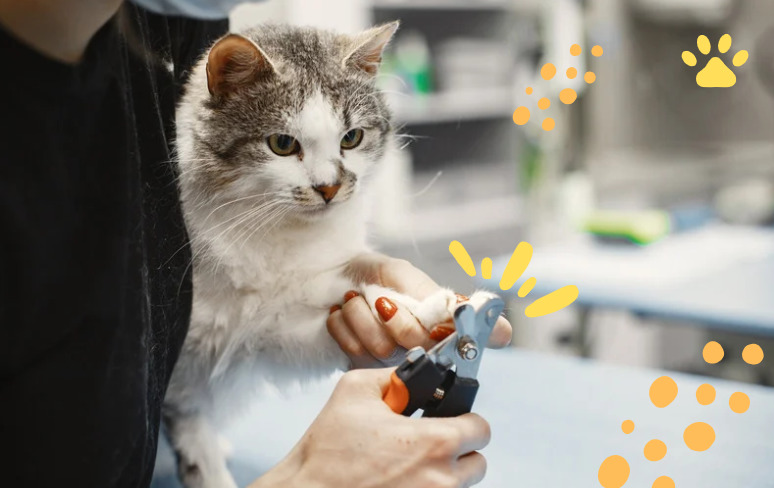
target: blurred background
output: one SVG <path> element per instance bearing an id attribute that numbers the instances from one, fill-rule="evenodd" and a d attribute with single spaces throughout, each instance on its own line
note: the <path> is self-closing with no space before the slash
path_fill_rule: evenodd
<path id="1" fill-rule="evenodd" d="M 266 21 L 318 26 L 352 34 L 374 24 L 400 18 L 402 27 L 384 58 L 378 81 L 391 103 L 406 149 L 383 169 L 372 240 L 383 252 L 410 260 L 441 283 L 462 292 L 489 286 L 509 299 L 508 315 L 515 327 L 514 347 L 589 357 L 613 363 L 666 368 L 772 385 L 774 371 L 749 367 L 741 360 L 743 346 L 754 342 L 771 351 L 774 344 L 774 168 L 774 2 L 767 0 L 465 0 L 277 0 L 237 8 L 232 15 L 232 31 Z M 541 318 L 526 318 L 522 310 L 537 297 L 569 283 L 579 286 L 580 296 L 572 307 Z M 529 241 L 535 249 L 533 261 L 521 281 L 510 291 L 498 290 L 499 274 L 519 241 Z M 736 84 L 729 88 L 700 88 L 695 76 L 711 56 L 718 56 L 736 73 Z M 456 265 L 447 248 L 453 239 L 462 242 L 477 265 L 478 275 L 471 278 Z M 698 353 L 709 339 L 721 342 L 727 354 L 719 365 L 707 365 Z M 520 283 L 530 275 L 538 279 L 536 289 L 526 298 L 516 297 Z M 526 106 L 533 116 L 526 125 L 515 125 L 512 115 L 517 106 Z M 482 280 L 479 262 L 489 256 L 495 263 L 491 280 Z M 571 106 L 559 102 L 560 90 L 570 87 L 579 94 Z M 713 45 L 706 58 L 697 49 L 697 36 L 705 34 Z M 734 40 L 726 54 L 718 53 L 717 42 L 727 32 Z M 748 63 L 734 68 L 731 57 L 741 49 L 749 52 Z M 680 56 L 687 49 L 699 57 L 698 66 L 686 67 Z M 549 81 L 540 76 L 541 66 L 554 63 L 558 74 Z M 553 131 L 542 130 L 541 121 L 548 116 L 556 122 Z M 536 107 L 541 96 L 552 101 L 548 110 Z M 588 70 L 597 76 L 593 85 L 582 80 Z M 573 43 L 582 47 L 579 57 L 569 54 Z M 603 56 L 591 56 L 591 47 L 602 46 Z M 574 67 L 580 75 L 570 80 L 564 73 Z"/>

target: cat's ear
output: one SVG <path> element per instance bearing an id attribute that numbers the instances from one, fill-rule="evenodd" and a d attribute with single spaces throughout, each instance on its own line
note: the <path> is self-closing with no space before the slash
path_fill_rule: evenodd
<path id="1" fill-rule="evenodd" d="M 275 74 L 275 68 L 271 61 L 261 49 L 252 41 L 240 35 L 234 34 L 229 34 L 217 42 L 210 50 L 206 67 L 208 88 L 211 95 L 216 96 L 227 95 L 240 87 L 268 79 Z"/>
<path id="2" fill-rule="evenodd" d="M 360 70 L 372 76 L 376 75 L 382 59 L 382 52 L 398 28 L 400 21 L 393 21 L 393 22 L 372 28 L 354 37 L 348 51 L 343 60 L 343 66 L 346 68 L 352 68 Z"/>

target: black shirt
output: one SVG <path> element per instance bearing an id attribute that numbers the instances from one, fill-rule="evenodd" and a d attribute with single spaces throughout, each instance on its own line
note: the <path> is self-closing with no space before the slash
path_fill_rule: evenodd
<path id="1" fill-rule="evenodd" d="M 129 34 L 119 34 L 115 18 L 96 34 L 79 66 L 68 66 L 44 57 L 0 29 L 0 51 L 4 68 L 0 71 L 0 311 L 0 438 L 12 456 L 3 460 L 1 477 L 7 486 L 42 487 L 144 487 L 150 484 L 158 437 L 161 405 L 171 371 L 187 331 L 191 302 L 190 253 L 178 199 L 172 153 L 174 106 L 187 70 L 213 40 L 227 30 L 227 21 L 208 22 L 158 16 L 124 5 Z M 145 49 L 154 56 L 137 55 Z"/>

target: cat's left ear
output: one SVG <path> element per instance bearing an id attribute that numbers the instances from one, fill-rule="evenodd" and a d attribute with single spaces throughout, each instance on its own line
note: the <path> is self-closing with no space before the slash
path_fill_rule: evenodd
<path id="1" fill-rule="evenodd" d="M 375 77 L 382 59 L 382 52 L 399 27 L 399 21 L 393 21 L 393 22 L 372 28 L 354 37 L 349 47 L 349 51 L 344 58 L 343 63 L 343 67 L 357 69 Z"/>

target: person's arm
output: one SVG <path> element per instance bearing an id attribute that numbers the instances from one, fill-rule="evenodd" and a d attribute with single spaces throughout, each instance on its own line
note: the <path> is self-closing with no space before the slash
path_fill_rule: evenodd
<path id="1" fill-rule="evenodd" d="M 94 34 L 116 13 L 123 0 L 0 0 L 0 25 L 19 39 L 43 54 L 62 62 L 73 64 L 79 62 Z"/>
<path id="2" fill-rule="evenodd" d="M 476 414 L 467 414 L 453 418 L 411 418 L 396 414 L 383 402 L 382 397 L 389 383 L 391 369 L 350 371 L 343 376 L 325 407 L 301 440 L 280 464 L 252 484 L 249 488 L 325 488 L 354 487 L 391 488 L 397 486 L 404 488 L 459 488 L 474 485 L 483 479 L 486 469 L 486 460 L 478 451 L 487 445 L 490 439 L 490 429 L 488 423 Z"/>

